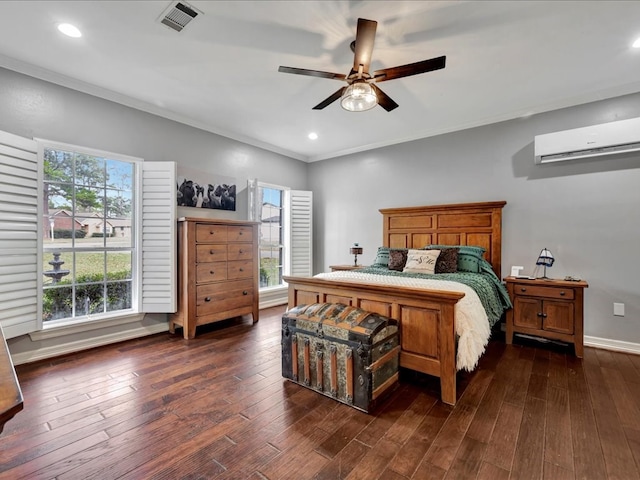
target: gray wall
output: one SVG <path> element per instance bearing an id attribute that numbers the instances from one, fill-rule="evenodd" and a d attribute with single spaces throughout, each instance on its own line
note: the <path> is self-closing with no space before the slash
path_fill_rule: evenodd
<path id="1" fill-rule="evenodd" d="M 382 240 L 382 219 L 378 208 L 499 200 L 508 201 L 503 212 L 503 277 L 509 274 L 511 265 L 524 265 L 527 273 L 532 273 L 537 256 L 543 247 L 550 249 L 557 261 L 548 273 L 550 277 L 578 276 L 590 283 L 585 295 L 585 335 L 640 344 L 640 289 L 636 280 L 640 265 L 640 154 L 630 154 L 614 159 L 610 157 L 539 166 L 534 164 L 533 141 L 534 135 L 640 116 L 640 93 L 430 138 L 311 164 L 309 168 L 309 186 L 314 192 L 315 238 L 315 271 L 325 271 L 330 264 L 352 263 L 348 250 L 352 242 L 360 242 L 364 249 L 362 264 L 371 263 Z M 613 302 L 623 302 L 626 308 L 626 317 L 613 317 Z"/>
<path id="2" fill-rule="evenodd" d="M 183 167 L 235 178 L 238 190 L 236 212 L 179 207 L 177 216 L 205 216 L 219 218 L 247 219 L 247 202 L 246 187 L 248 178 L 257 178 L 261 181 L 307 190 L 307 164 L 297 160 L 137 110 L 11 71 L 0 68 L 0 130 L 29 138 L 34 137 L 63 142 L 158 161 L 174 161 L 178 163 L 178 171 Z M 119 328 L 111 328 L 84 334 L 33 342 L 26 336 L 10 340 L 12 355 L 40 348 L 45 349 L 67 342 L 80 343 L 89 336 L 110 335 Z M 130 327 L 148 327 L 150 323 L 166 322 L 166 315 L 149 317 L 141 324 Z"/>
<path id="3" fill-rule="evenodd" d="M 161 161 L 173 161 L 184 167 L 236 178 L 238 190 L 246 190 L 246 180 L 250 178 L 298 189 L 307 189 L 307 165 L 303 162 L 240 142 L 89 95 L 81 93 L 8 70 L 0 68 L 0 130 L 30 138 L 37 137 L 123 154 L 141 157 L 146 160 Z M 237 207 L 235 214 L 220 211 L 214 212 L 216 216 L 229 215 L 233 218 L 246 219 L 247 207 L 245 203 Z M 181 214 L 193 215 L 198 211 L 187 207 Z"/>

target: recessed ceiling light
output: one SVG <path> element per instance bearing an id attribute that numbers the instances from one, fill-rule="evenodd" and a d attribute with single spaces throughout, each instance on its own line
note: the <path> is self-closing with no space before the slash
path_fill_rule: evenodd
<path id="1" fill-rule="evenodd" d="M 62 33 L 70 37 L 74 38 L 78 38 L 82 36 L 80 30 L 76 27 L 72 25 L 67 23 L 63 23 L 63 24 L 58 25 L 58 30 Z"/>
<path id="2" fill-rule="evenodd" d="M 634 43 L 631 45 L 635 48 L 640 48 L 640 38 L 639 38 L 637 39 L 636 39 Z"/>
<path id="3" fill-rule="evenodd" d="M 318 137 L 317 133 L 313 132 L 312 132 L 308 134 L 308 138 L 312 140 L 316 140 Z"/>

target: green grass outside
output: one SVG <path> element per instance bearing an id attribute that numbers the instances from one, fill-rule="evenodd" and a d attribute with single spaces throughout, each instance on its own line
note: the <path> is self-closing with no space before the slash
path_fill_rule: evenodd
<path id="1" fill-rule="evenodd" d="M 105 257 L 103 253 L 76 253 L 77 264 L 76 265 L 76 276 L 81 277 L 87 275 L 100 275 L 104 273 L 104 265 Z M 130 277 L 131 269 L 131 253 L 108 252 L 107 256 L 108 272 L 128 272 Z M 59 256 L 65 263 L 59 266 L 61 270 L 69 270 L 70 274 L 63 277 L 61 281 L 68 281 L 72 278 L 73 268 L 73 255 L 70 253 L 64 253 Z M 46 251 L 43 255 L 43 272 L 54 270 L 54 267 L 47 262 L 53 260 L 53 255 Z M 44 276 L 45 286 L 52 282 L 49 277 Z"/>

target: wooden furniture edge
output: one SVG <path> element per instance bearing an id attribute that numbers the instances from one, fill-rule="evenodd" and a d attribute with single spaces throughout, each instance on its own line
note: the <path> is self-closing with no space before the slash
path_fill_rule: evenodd
<path id="1" fill-rule="evenodd" d="M 0 433 L 3 431 L 4 425 L 23 409 L 23 397 L 4 335 L 0 326 Z"/>

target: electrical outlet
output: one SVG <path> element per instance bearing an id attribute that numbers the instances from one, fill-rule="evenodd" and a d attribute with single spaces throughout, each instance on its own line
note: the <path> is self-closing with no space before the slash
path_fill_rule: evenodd
<path id="1" fill-rule="evenodd" d="M 622 316 L 622 318 L 625 314 L 624 307 L 625 307 L 624 303 L 615 303 L 613 304 L 614 316 Z"/>

